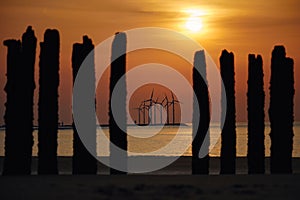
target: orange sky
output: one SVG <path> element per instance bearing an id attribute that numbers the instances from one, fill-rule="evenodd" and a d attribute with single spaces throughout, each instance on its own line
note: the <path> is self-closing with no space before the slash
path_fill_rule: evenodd
<path id="1" fill-rule="evenodd" d="M 219 65 L 219 58 L 221 50 L 225 48 L 235 53 L 236 80 L 237 121 L 247 121 L 246 102 L 247 76 L 247 53 L 261 53 L 264 63 L 266 100 L 269 98 L 268 91 L 270 75 L 270 59 L 273 46 L 279 44 L 285 44 L 288 56 L 295 60 L 295 85 L 296 89 L 295 104 L 296 121 L 300 121 L 300 107 L 298 103 L 300 99 L 300 83 L 298 79 L 300 71 L 299 67 L 300 59 L 300 14 L 298 10 L 300 4 L 299 0 L 283 0 L 263 1 L 259 0 L 245 1 L 237 0 L 227 1 L 219 0 L 189 1 L 168 0 L 164 1 L 154 0 L 119 0 L 101 1 L 97 0 L 85 1 L 75 0 L 71 1 L 63 0 L 42 1 L 24 0 L 1 0 L 0 5 L 0 22 L 1 26 L 0 41 L 10 38 L 20 39 L 27 26 L 32 25 L 39 42 L 41 42 L 46 28 L 56 28 L 60 31 L 61 43 L 61 61 L 60 70 L 61 80 L 59 89 L 60 93 L 60 120 L 70 124 L 71 116 L 71 88 L 72 84 L 71 71 L 71 53 L 72 43 L 81 42 L 82 35 L 86 34 L 93 39 L 94 45 L 99 43 L 116 32 L 130 29 L 150 26 L 168 28 L 183 33 L 196 40 L 209 52 L 215 62 Z M 6 98 L 3 90 L 6 80 L 6 48 L 0 44 L 0 116 L 4 114 L 4 103 Z M 186 29 L 184 25 L 190 16 L 184 11 L 193 9 L 201 13 L 200 17 L 203 23 L 203 28 L 199 33 L 194 33 Z M 38 65 L 36 65 L 36 83 L 38 83 Z M 37 106 L 37 88 L 35 92 L 35 110 Z M 36 64 L 38 63 L 39 49 L 38 47 Z M 0 117 L 0 125 L 4 120 Z M 127 64 L 134 66 L 135 62 Z M 170 65 L 177 64 L 170 61 Z M 266 111 L 269 106 L 266 102 Z"/>

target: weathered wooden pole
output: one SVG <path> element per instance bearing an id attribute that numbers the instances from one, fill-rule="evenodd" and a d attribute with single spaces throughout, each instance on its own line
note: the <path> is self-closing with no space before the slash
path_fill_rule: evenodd
<path id="1" fill-rule="evenodd" d="M 235 163 L 236 165 L 236 119 L 235 96 L 235 82 L 234 61 L 234 57 L 233 53 L 229 53 L 227 50 L 223 50 L 220 59 L 220 65 L 221 75 L 224 85 L 226 94 L 222 90 L 222 104 L 223 106 L 226 99 L 226 109 L 222 108 L 222 112 L 227 112 L 223 114 L 226 116 L 224 124 L 221 135 L 221 169 L 220 174 L 234 174 L 236 168 Z"/>
<path id="2" fill-rule="evenodd" d="M 248 152 L 247 156 L 248 160 L 248 173 L 250 174 L 265 173 L 265 157 L 264 134 L 265 124 L 264 120 L 265 118 L 264 109 L 265 101 L 264 82 L 263 78 L 264 78 L 262 57 L 259 54 L 256 58 L 254 54 L 249 54 L 248 59 L 248 88 L 247 97 L 248 109 Z"/>
<path id="3" fill-rule="evenodd" d="M 208 86 L 207 79 L 205 54 L 203 50 L 195 53 L 194 61 L 193 76 L 193 88 L 195 94 L 193 104 L 194 109 L 193 116 L 193 132 L 192 153 L 192 174 L 209 174 L 209 146 L 210 144 L 209 135 L 206 137 L 209 133 L 210 115 L 210 108 Z M 205 152 L 206 155 L 202 158 L 199 157 L 199 153 L 200 149 Z M 199 107 L 200 113 L 200 118 L 199 113 L 195 112 Z"/>

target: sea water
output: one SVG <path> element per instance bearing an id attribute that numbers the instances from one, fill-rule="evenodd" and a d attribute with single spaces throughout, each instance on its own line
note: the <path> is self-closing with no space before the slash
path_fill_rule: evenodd
<path id="1" fill-rule="evenodd" d="M 192 136 L 192 128 L 191 124 L 187 124 L 179 127 L 177 126 L 144 126 L 140 127 L 130 126 L 127 127 L 128 139 L 128 154 L 131 155 L 178 156 L 182 155 L 187 156 L 192 156 L 191 146 Z M 72 156 L 73 130 L 71 129 L 59 129 L 58 132 L 58 151 L 57 149 L 58 156 Z M 243 157 L 247 156 L 247 123 L 238 123 L 236 128 L 237 136 L 237 143 L 236 148 L 238 157 Z M 108 127 L 97 128 L 97 152 L 98 156 L 109 156 L 109 146 L 108 139 L 109 131 Z M 220 156 L 221 144 L 221 130 L 219 126 L 214 125 L 210 127 L 211 146 L 210 156 L 216 157 Z M 294 123 L 293 157 L 300 157 L 300 123 Z M 265 156 L 270 156 L 270 147 L 271 143 L 269 135 L 270 131 L 270 126 L 266 123 L 265 132 Z M 4 156 L 5 130 L 1 129 L 0 132 L 0 156 Z M 38 149 L 37 145 L 38 141 L 38 136 L 37 138 L 38 131 L 35 129 L 33 133 L 34 137 L 33 156 L 37 156 Z"/>

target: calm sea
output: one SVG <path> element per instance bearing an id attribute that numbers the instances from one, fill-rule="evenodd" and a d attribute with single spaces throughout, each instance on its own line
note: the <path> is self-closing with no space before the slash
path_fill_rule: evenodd
<path id="1" fill-rule="evenodd" d="M 161 127 L 162 126 L 140 127 L 136 127 L 128 126 L 128 133 L 129 135 L 128 144 L 129 155 L 139 155 L 142 153 L 147 153 L 147 155 L 174 156 L 182 154 L 182 149 L 186 150 L 183 155 L 187 156 L 191 156 L 191 145 L 187 146 L 186 144 L 190 144 L 192 137 L 192 128 L 190 124 L 185 125 L 180 128 L 171 126 Z M 73 133 L 72 129 L 60 129 L 58 133 L 58 156 L 72 156 L 72 149 Z M 237 123 L 237 156 L 243 157 L 247 155 L 247 123 Z M 218 126 L 214 126 L 210 129 L 211 137 L 216 143 L 210 152 L 210 155 L 215 157 L 220 156 L 221 141 L 220 140 L 220 129 Z M 300 157 L 300 123 L 295 123 L 294 128 L 294 132 L 293 157 Z M 104 137 L 98 129 L 97 138 L 97 153 L 101 156 L 109 156 L 109 145 L 103 141 L 106 141 L 100 138 Z M 269 138 L 270 129 L 269 125 L 266 125 L 265 132 L 265 152 L 266 156 L 270 156 L 270 136 Z M 5 132 L 4 130 L 0 130 L 0 156 L 4 156 L 4 146 Z M 37 129 L 34 132 L 34 138 L 33 155 L 37 157 Z M 107 136 L 108 134 L 108 128 L 102 128 L 103 133 Z M 163 148 L 167 146 L 168 144 L 168 148 Z M 186 145 L 187 149 L 184 149 Z"/>

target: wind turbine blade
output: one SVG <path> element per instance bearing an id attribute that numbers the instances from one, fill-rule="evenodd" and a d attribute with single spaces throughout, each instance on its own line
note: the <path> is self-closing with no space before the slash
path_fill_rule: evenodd
<path id="1" fill-rule="evenodd" d="M 150 98 L 152 100 L 154 93 L 154 89 L 153 87 L 152 92 Z"/>
<path id="2" fill-rule="evenodd" d="M 165 93 L 165 98 L 167 102 L 169 102 L 166 94 Z"/>
<path id="3" fill-rule="evenodd" d="M 181 104 L 183 103 L 177 100 L 174 100 L 175 103 L 179 103 Z"/>
<path id="4" fill-rule="evenodd" d="M 166 99 L 165 97 L 161 102 L 162 107 L 164 102 Z"/>

